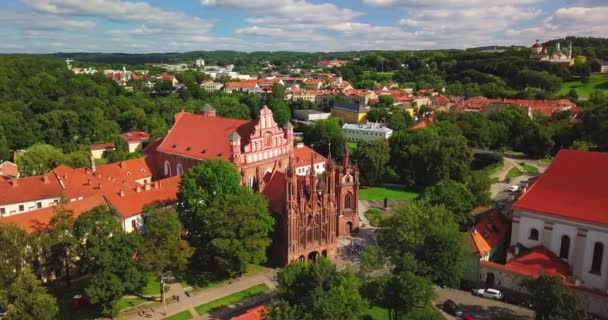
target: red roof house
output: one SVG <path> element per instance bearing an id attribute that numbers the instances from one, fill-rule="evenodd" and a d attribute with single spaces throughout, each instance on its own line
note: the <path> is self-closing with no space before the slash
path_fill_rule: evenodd
<path id="1" fill-rule="evenodd" d="M 543 274 L 561 277 L 564 281 L 572 274 L 568 263 L 543 246 L 537 246 L 522 255 L 512 259 L 503 265 L 488 261 L 481 261 L 480 264 L 495 269 L 514 273 L 525 276 L 537 277 Z"/>
<path id="2" fill-rule="evenodd" d="M 17 178 L 19 175 L 18 166 L 12 162 L 8 161 L 3 161 L 5 162 L 0 163 L 0 179 L 4 178 L 7 179 Z"/>

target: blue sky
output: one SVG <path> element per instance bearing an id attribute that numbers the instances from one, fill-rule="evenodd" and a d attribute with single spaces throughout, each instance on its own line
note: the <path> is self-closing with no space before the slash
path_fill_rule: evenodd
<path id="1" fill-rule="evenodd" d="M 134 53 L 203 50 L 238 50 L 242 51 L 279 50 L 318 51 L 419 49 L 464 48 L 476 46 L 513 44 L 530 45 L 536 39 L 547 40 L 568 35 L 608 37 L 608 0 L 0 0 L 0 52 L 129 52 Z"/>

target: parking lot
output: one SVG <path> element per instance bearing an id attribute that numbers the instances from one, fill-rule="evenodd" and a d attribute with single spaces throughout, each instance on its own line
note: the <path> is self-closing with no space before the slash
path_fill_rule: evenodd
<path id="1" fill-rule="evenodd" d="M 490 299 L 474 296 L 469 292 L 453 289 L 447 289 L 436 287 L 435 292 L 437 296 L 435 303 L 441 310 L 441 304 L 448 299 L 452 300 L 458 304 L 464 313 L 472 316 L 477 320 L 526 320 L 534 318 L 534 312 L 528 309 L 513 305 Z M 454 317 L 444 313 L 445 319 L 457 319 Z"/>

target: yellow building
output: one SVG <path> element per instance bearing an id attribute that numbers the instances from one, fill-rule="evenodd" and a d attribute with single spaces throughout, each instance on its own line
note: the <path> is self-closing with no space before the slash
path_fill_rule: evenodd
<path id="1" fill-rule="evenodd" d="M 367 117 L 368 109 L 360 105 L 342 101 L 335 101 L 333 106 L 331 110 L 331 116 L 343 119 L 347 123 L 353 123 L 358 124 L 367 123 Z"/>

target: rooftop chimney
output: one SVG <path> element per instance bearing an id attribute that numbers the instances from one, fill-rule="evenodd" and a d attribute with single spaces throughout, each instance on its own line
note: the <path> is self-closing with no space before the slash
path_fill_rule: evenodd
<path id="1" fill-rule="evenodd" d="M 149 190 L 151 189 L 151 183 L 146 183 L 144 186 L 144 190 L 148 191 Z"/>
<path id="2" fill-rule="evenodd" d="M 119 194 L 120 197 L 124 197 L 125 195 L 124 191 L 122 189 Z"/>
<path id="3" fill-rule="evenodd" d="M 18 185 L 18 180 L 16 179 L 12 179 L 14 180 L 10 180 L 10 184 L 14 187 L 17 187 Z"/>
<path id="4" fill-rule="evenodd" d="M 125 161 L 121 161 L 119 164 L 119 167 L 123 169 L 125 169 L 126 165 L 126 162 Z"/>
<path id="5" fill-rule="evenodd" d="M 136 192 L 140 193 L 142 190 L 141 186 L 138 185 L 136 188 Z"/>
<path id="6" fill-rule="evenodd" d="M 98 183 L 98 189 L 102 189 L 102 184 L 100 183 Z"/>
<path id="7" fill-rule="evenodd" d="M 48 175 L 44 175 L 43 178 L 43 183 L 48 184 L 50 181 Z"/>

